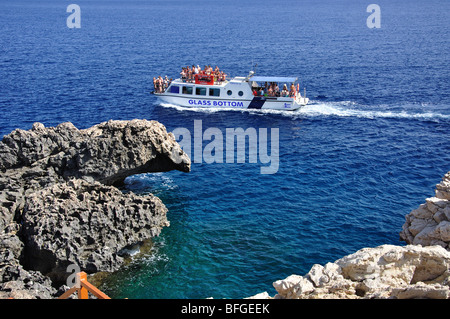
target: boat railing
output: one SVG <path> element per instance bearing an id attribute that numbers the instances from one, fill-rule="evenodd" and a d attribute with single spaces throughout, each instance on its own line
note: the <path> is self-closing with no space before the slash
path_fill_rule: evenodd
<path id="1" fill-rule="evenodd" d="M 78 299 L 89 299 L 89 293 L 91 293 L 99 299 L 111 299 L 111 298 L 87 281 L 87 274 L 84 272 L 80 272 L 76 274 L 76 282 L 74 286 L 61 295 L 58 299 L 66 299 L 72 295 L 73 293 L 77 292 Z"/>
<path id="2" fill-rule="evenodd" d="M 180 78 L 180 80 L 182 83 L 197 84 L 201 84 L 203 83 L 196 83 L 196 81 L 194 79 Z M 228 80 L 226 79 L 222 81 L 218 81 L 214 80 L 215 81 L 209 83 L 205 83 L 203 84 L 209 85 L 221 85 L 228 82 Z"/>
<path id="3" fill-rule="evenodd" d="M 296 92 L 295 95 L 287 94 L 289 95 L 270 95 L 266 93 L 261 97 L 265 97 L 267 99 L 296 99 L 305 97 L 303 96 L 302 96 L 300 92 Z M 258 94 L 254 96 L 262 96 Z"/>

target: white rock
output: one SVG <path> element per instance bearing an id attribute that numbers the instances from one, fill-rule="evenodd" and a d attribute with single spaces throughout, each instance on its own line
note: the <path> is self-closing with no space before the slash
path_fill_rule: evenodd
<path id="1" fill-rule="evenodd" d="M 283 297 L 287 296 L 288 294 L 293 288 L 302 278 L 302 276 L 296 275 L 291 275 L 283 280 L 279 280 L 273 283 L 273 287 L 277 290 L 278 294 Z"/>
<path id="2" fill-rule="evenodd" d="M 421 282 L 417 282 L 419 283 L 409 286 L 404 289 L 395 289 L 392 293 L 392 297 L 399 299 L 450 299 L 450 291 L 448 287 L 437 284 L 435 285 L 427 285 Z"/>
<path id="3" fill-rule="evenodd" d="M 438 198 L 450 200 L 450 172 L 449 172 L 447 173 L 446 173 L 443 179 L 440 183 L 436 185 L 436 197 Z"/>
<path id="4" fill-rule="evenodd" d="M 443 209 L 441 209 L 437 211 L 433 216 L 434 221 L 435 221 L 439 224 L 440 222 L 448 220 L 445 214 Z"/>
<path id="5" fill-rule="evenodd" d="M 308 277 L 316 287 L 320 287 L 329 282 L 330 280 L 328 276 L 324 274 L 324 267 L 318 264 L 314 264 L 308 274 Z"/>
<path id="6" fill-rule="evenodd" d="M 260 293 L 250 297 L 244 299 L 272 299 L 268 293 L 269 292 L 262 292 L 264 293 Z"/>
<path id="7" fill-rule="evenodd" d="M 415 245 L 430 246 L 432 241 L 437 239 L 435 236 L 435 228 L 437 225 L 436 223 L 434 224 L 428 225 L 421 230 L 414 238 L 413 243 Z"/>
<path id="8" fill-rule="evenodd" d="M 428 226 L 430 220 L 418 218 L 412 220 L 408 229 L 413 236 L 417 236 L 424 228 Z M 436 226 L 437 224 L 436 225 L 432 225 L 432 226 Z"/>
<path id="9" fill-rule="evenodd" d="M 422 245 L 439 245 L 450 251 L 450 237 L 447 222 L 450 222 L 450 171 L 444 177 L 440 183 L 436 185 L 436 197 L 427 198 L 425 203 L 421 205 L 416 209 L 412 211 L 406 216 L 404 224 L 400 233 L 400 238 L 409 244 Z"/>
<path id="10" fill-rule="evenodd" d="M 450 221 L 450 205 L 449 205 L 445 208 L 444 208 L 443 212 L 446 217 L 446 219 Z"/>
<path id="11" fill-rule="evenodd" d="M 439 234 L 439 238 L 443 241 L 448 242 L 450 241 L 450 222 L 448 221 L 441 221 L 436 228 L 436 230 Z"/>
<path id="12" fill-rule="evenodd" d="M 294 287 L 294 292 L 297 297 L 300 298 L 302 295 L 307 294 L 313 291 L 314 291 L 314 287 L 311 281 L 304 277 L 302 277 L 302 278 Z"/>
<path id="13" fill-rule="evenodd" d="M 416 209 L 412 211 L 411 212 L 410 214 L 415 217 L 421 219 L 425 219 L 430 218 L 434 215 L 433 214 L 428 208 L 426 204 L 422 204 Z"/>
<path id="14" fill-rule="evenodd" d="M 450 294 L 449 282 L 450 266 L 450 252 L 439 246 L 430 246 L 426 247 L 411 245 L 405 246 L 384 245 L 374 248 L 364 248 L 333 263 L 329 263 L 324 266 L 314 265 L 308 273 L 304 276 L 291 275 L 284 280 L 279 280 L 273 284 L 278 293 L 275 298 L 299 299 L 316 298 L 448 298 Z"/>
<path id="15" fill-rule="evenodd" d="M 406 221 L 399 236 L 410 245 L 404 246 L 384 245 L 373 248 L 363 248 L 356 252 L 324 266 L 315 264 L 305 276 L 292 275 L 283 280 L 278 280 L 272 284 L 278 293 L 274 298 L 300 299 L 327 298 L 353 299 L 358 298 L 396 298 L 400 299 L 413 298 L 450 299 L 450 253 L 449 249 L 450 235 L 450 171 L 436 187 L 436 197 L 427 198 L 426 202 L 406 216 Z M 262 297 L 266 296 L 263 292 Z"/>

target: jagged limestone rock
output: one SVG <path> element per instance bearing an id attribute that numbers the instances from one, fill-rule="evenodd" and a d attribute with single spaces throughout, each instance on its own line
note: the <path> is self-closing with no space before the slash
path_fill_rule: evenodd
<path id="1" fill-rule="evenodd" d="M 278 293 L 274 298 L 291 299 L 323 299 L 394 298 L 402 299 L 407 298 L 441 298 L 446 299 L 450 298 L 450 253 L 440 246 L 425 247 L 413 245 L 403 246 L 383 245 L 375 248 L 364 248 L 352 254 L 324 266 L 314 265 L 305 276 L 292 275 L 283 280 L 276 281 L 273 285 Z"/>
<path id="2" fill-rule="evenodd" d="M 443 178 L 441 182 L 436 185 L 435 193 L 435 197 L 427 198 L 425 203 L 420 205 L 418 208 L 410 212 L 405 218 L 405 222 L 400 233 L 400 238 L 409 244 L 421 245 L 425 246 L 434 245 L 439 245 L 450 251 L 450 171 Z"/>
<path id="3" fill-rule="evenodd" d="M 162 172 L 171 170 L 190 171 L 190 159 L 182 150 L 172 134 L 167 132 L 165 126 L 155 121 L 134 120 L 130 121 L 108 121 L 80 131 L 72 123 L 62 123 L 55 127 L 45 127 L 40 123 L 35 123 L 29 131 L 17 129 L 4 137 L 0 144 L 0 251 L 0 298 L 51 298 L 56 292 L 49 279 L 58 284 L 66 276 L 65 267 L 73 262 L 87 272 L 116 270 L 123 262 L 120 252 L 129 245 L 133 245 L 159 234 L 162 228 L 169 225 L 166 216 L 167 209 L 159 199 L 152 195 L 139 196 L 134 194 L 124 194 L 112 185 L 121 184 L 128 175 L 151 172 Z"/>

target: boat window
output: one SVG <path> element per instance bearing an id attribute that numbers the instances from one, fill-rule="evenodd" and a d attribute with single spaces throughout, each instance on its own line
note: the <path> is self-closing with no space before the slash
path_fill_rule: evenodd
<path id="1" fill-rule="evenodd" d="M 185 94 L 192 94 L 193 92 L 193 87 L 189 86 L 183 86 L 182 93 Z"/>
<path id="2" fill-rule="evenodd" d="M 243 91 L 239 91 L 238 94 L 239 96 L 243 96 Z"/>
<path id="3" fill-rule="evenodd" d="M 196 90 L 196 95 L 206 95 L 207 90 L 205 89 L 207 88 L 201 87 L 197 87 Z"/>
<path id="4" fill-rule="evenodd" d="M 174 93 L 178 94 L 179 92 L 179 86 L 176 85 L 172 85 L 170 88 L 170 93 Z"/>
<path id="5" fill-rule="evenodd" d="M 212 96 L 220 96 L 220 89 L 214 88 L 210 88 L 209 91 L 209 95 Z"/>
<path id="6" fill-rule="evenodd" d="M 229 96 L 232 95 L 232 91 L 230 90 L 228 90 L 227 93 Z"/>

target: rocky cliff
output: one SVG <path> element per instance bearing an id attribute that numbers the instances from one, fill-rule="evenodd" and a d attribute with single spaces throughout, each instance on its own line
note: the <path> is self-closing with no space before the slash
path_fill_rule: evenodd
<path id="1" fill-rule="evenodd" d="M 113 271 L 122 265 L 124 252 L 129 247 L 140 243 L 159 234 L 162 228 L 169 225 L 166 215 L 167 209 L 159 199 L 152 195 L 140 196 L 130 193 L 124 194 L 113 185 L 121 184 L 127 176 L 140 173 L 179 170 L 186 172 L 190 171 L 190 159 L 181 149 L 172 134 L 167 132 L 163 125 L 155 121 L 135 120 L 131 121 L 109 121 L 80 131 L 70 123 L 63 123 L 55 127 L 46 128 L 38 122 L 28 131 L 18 129 L 5 136 L 0 144 L 0 257 L 0 298 L 53 298 L 57 291 L 53 286 L 61 285 L 67 276 L 66 269 L 68 265 L 75 264 L 88 273 L 103 271 Z"/>
<path id="2" fill-rule="evenodd" d="M 406 221 L 400 234 L 401 238 L 411 245 L 404 246 L 384 245 L 373 248 L 364 248 L 333 263 L 328 263 L 323 266 L 316 263 L 305 276 L 293 275 L 272 283 L 278 294 L 271 298 L 267 292 L 256 295 L 249 298 L 306 299 L 411 299 L 415 298 L 444 299 L 450 299 L 450 253 L 449 249 L 450 231 L 449 225 L 450 217 L 450 171 L 436 187 L 436 196 L 426 199 L 426 203 L 406 216 Z"/>
<path id="3" fill-rule="evenodd" d="M 287 299 L 357 299 L 361 298 L 370 299 L 410 299 L 415 298 L 446 299 L 450 298 L 450 253 L 439 246 L 424 247 L 416 245 L 400 246 L 385 245 L 373 248 L 365 248 L 331 263 L 324 265 L 315 264 L 305 276 L 292 275 L 282 280 L 278 280 L 272 284 L 278 293 L 274 298 Z M 268 293 L 262 296 L 268 297 Z"/>
<path id="4" fill-rule="evenodd" d="M 426 202 L 421 205 L 416 209 L 410 212 L 406 217 L 405 223 L 400 234 L 401 239 L 405 241 L 409 244 L 418 244 L 426 246 L 433 245 L 438 245 L 450 250 L 450 171 L 444 177 L 440 183 L 436 185 L 435 196 L 426 199 Z"/>

